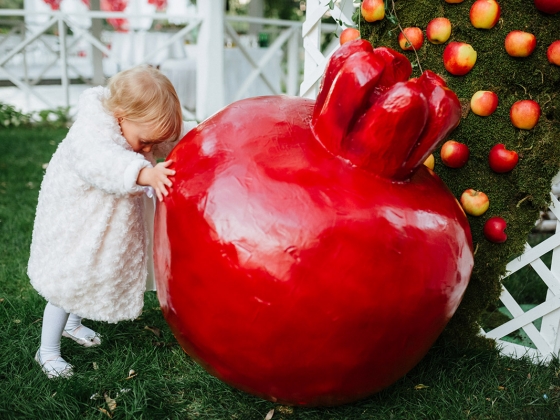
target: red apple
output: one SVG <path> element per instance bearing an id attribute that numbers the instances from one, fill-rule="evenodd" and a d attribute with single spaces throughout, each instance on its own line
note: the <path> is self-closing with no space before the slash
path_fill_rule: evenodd
<path id="1" fill-rule="evenodd" d="M 513 31 L 509 32 L 505 39 L 505 48 L 508 54 L 513 57 L 526 57 L 532 54 L 535 49 L 536 45 L 536 38 L 533 34 L 526 32 L 518 30 Z"/>
<path id="2" fill-rule="evenodd" d="M 443 164 L 449 167 L 454 168 L 459 168 L 465 165 L 469 157 L 469 149 L 467 145 L 458 142 L 453 140 L 449 140 L 443 144 L 440 152 L 440 156 Z"/>
<path id="3" fill-rule="evenodd" d="M 500 18 L 500 12 L 501 10 L 499 4 L 494 0 L 476 0 L 471 7 L 470 12 L 470 21 L 475 28 L 486 29 L 490 29 L 494 27 Z"/>
<path id="4" fill-rule="evenodd" d="M 491 168 L 494 172 L 501 173 L 509 172 L 517 165 L 518 161 L 518 156 L 517 152 L 511 150 L 507 150 L 504 144 L 497 144 L 490 150 L 488 160 L 489 158 L 489 164 Z"/>
<path id="5" fill-rule="evenodd" d="M 471 45 L 466 43 L 453 41 L 449 43 L 446 47 L 443 54 L 443 60 L 446 70 L 453 75 L 460 76 L 467 74 L 472 69 L 476 62 L 477 54 Z"/>
<path id="6" fill-rule="evenodd" d="M 549 62 L 558 66 L 560 66 L 560 40 L 558 40 L 551 43 L 547 50 L 547 57 Z"/>
<path id="7" fill-rule="evenodd" d="M 489 200 L 487 195 L 483 192 L 472 189 L 466 189 L 462 194 L 460 198 L 460 202 L 462 207 L 467 214 L 474 216 L 479 216 L 485 213 L 489 206 Z"/>
<path id="8" fill-rule="evenodd" d="M 486 221 L 483 228 L 483 233 L 486 238 L 490 241 L 496 243 L 504 243 L 507 239 L 507 234 L 503 231 L 506 229 L 507 225 L 506 221 L 502 218 L 497 216 L 493 216 Z"/>
<path id="9" fill-rule="evenodd" d="M 432 170 L 434 169 L 435 165 L 435 159 L 433 154 L 430 154 L 423 163 L 425 166 Z"/>
<path id="10" fill-rule="evenodd" d="M 451 23 L 448 18 L 440 17 L 431 20 L 428 24 L 426 28 L 426 34 L 429 41 L 434 44 L 442 44 L 446 42 L 450 37 L 452 28 Z"/>
<path id="11" fill-rule="evenodd" d="M 399 32 L 398 41 L 401 49 L 406 50 L 419 50 L 423 44 L 424 38 L 423 34 L 421 29 L 417 27 L 406 27 L 400 34 Z"/>
<path id="12" fill-rule="evenodd" d="M 353 40 L 360 39 L 360 33 L 358 29 L 354 28 L 345 28 L 340 34 L 340 45 Z"/>
<path id="13" fill-rule="evenodd" d="M 514 103 L 510 109 L 510 119 L 512 123 L 516 128 L 528 130 L 532 129 L 537 123 L 540 117 L 541 109 L 539 105 L 536 101 L 532 100 L 521 100 Z"/>
<path id="14" fill-rule="evenodd" d="M 494 113 L 497 108 L 498 104 L 498 96 L 494 92 L 488 91 L 477 91 L 472 97 L 470 103 L 471 111 L 475 114 L 481 116 L 488 116 Z"/>
<path id="15" fill-rule="evenodd" d="M 554 14 L 560 12 L 560 0 L 534 0 L 534 3 L 537 9 L 542 12 L 549 14 Z"/>
<path id="16" fill-rule="evenodd" d="M 363 18 L 368 22 L 373 22 L 378 21 L 383 19 L 385 15 L 385 8 L 383 0 L 363 0 L 361 4 L 361 13 Z"/>

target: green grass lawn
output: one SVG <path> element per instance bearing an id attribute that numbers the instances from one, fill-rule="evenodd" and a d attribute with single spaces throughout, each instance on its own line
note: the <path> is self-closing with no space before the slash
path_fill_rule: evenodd
<path id="1" fill-rule="evenodd" d="M 0 130 L 0 419 L 237 419 L 241 420 L 262 419 L 274 408 L 273 420 L 388 419 L 560 419 L 560 365 L 557 360 L 546 366 L 501 357 L 494 351 L 454 349 L 436 345 L 416 368 L 388 389 L 359 402 L 333 408 L 307 408 L 282 406 L 253 397 L 226 385 L 208 374 L 183 353 L 163 319 L 155 292 L 146 293 L 144 312 L 136 321 L 113 324 L 92 321 L 88 324 L 104 336 L 101 347 L 86 349 L 65 338 L 62 342 L 62 354 L 75 366 L 75 375 L 67 380 L 48 380 L 32 357 L 39 346 L 41 319 L 45 302 L 32 288 L 26 275 L 26 267 L 34 214 L 43 168 L 65 134 L 65 130 L 31 129 Z"/>

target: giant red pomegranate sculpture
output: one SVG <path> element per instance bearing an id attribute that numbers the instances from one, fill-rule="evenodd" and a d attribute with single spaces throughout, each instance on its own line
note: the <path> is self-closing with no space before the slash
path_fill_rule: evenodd
<path id="1" fill-rule="evenodd" d="M 177 172 L 172 190 L 157 211 L 155 233 L 155 254 L 158 294 L 164 316 L 184 350 L 215 376 L 236 387 L 269 400 L 298 405 L 336 405 L 362 398 L 386 387 L 410 370 L 426 353 L 457 308 L 467 284 L 473 263 L 469 225 L 455 198 L 435 174 L 421 164 L 460 119 L 460 106 L 456 97 L 435 74 L 428 72 L 410 81 L 411 66 L 404 56 L 386 48 L 373 49 L 367 41 L 357 40 L 344 45 L 331 57 L 317 101 L 283 96 L 259 97 L 233 103 L 192 130 L 169 155 Z"/>

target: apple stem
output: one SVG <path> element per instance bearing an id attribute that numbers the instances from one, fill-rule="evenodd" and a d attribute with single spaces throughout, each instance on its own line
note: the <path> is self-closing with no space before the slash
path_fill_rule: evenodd
<path id="1" fill-rule="evenodd" d="M 416 57 L 416 61 L 421 74 L 423 71 L 418 54 L 416 49 L 412 43 L 406 35 L 403 28 L 402 27 L 398 18 L 395 8 L 395 4 L 394 0 L 391 0 L 392 6 L 392 11 L 396 21 L 399 29 L 410 46 L 412 46 L 412 49 Z"/>

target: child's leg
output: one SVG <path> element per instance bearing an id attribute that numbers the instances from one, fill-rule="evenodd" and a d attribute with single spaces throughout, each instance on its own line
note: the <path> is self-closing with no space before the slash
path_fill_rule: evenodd
<path id="1" fill-rule="evenodd" d="M 96 346 L 102 343 L 99 336 L 96 332 L 85 326 L 81 322 L 82 318 L 74 314 L 70 314 L 67 321 L 63 332 L 62 330 L 62 335 L 66 337 L 70 338 L 77 342 L 81 345 L 88 347 Z"/>
<path id="2" fill-rule="evenodd" d="M 47 302 L 44 312 L 41 339 L 41 346 L 36 355 L 35 358 L 49 378 L 62 376 L 65 377 L 72 375 L 72 366 L 61 358 L 60 349 L 60 341 L 63 329 L 68 318 L 68 314 L 63 310 Z"/>

